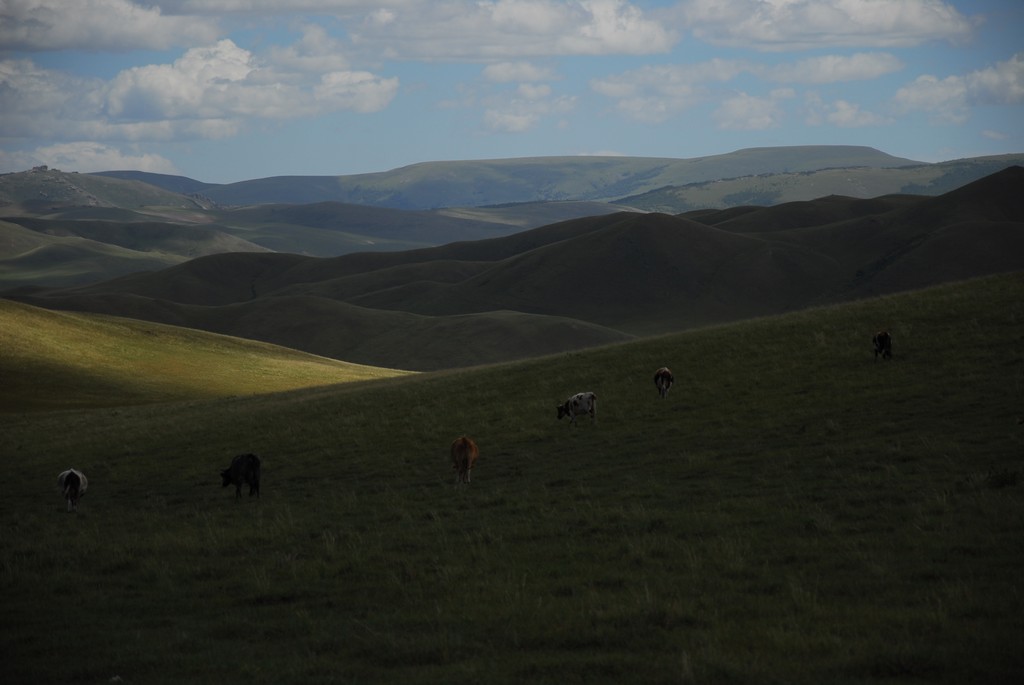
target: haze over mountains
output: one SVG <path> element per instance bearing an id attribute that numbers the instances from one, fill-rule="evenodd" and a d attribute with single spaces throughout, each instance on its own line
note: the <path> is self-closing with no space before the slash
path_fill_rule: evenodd
<path id="1" fill-rule="evenodd" d="M 722 155 L 690 159 L 582 156 L 503 159 L 474 161 L 424 162 L 384 172 L 343 176 L 296 176 L 255 179 L 228 184 L 207 184 L 177 177 L 135 172 L 108 172 L 103 175 L 142 181 L 175 192 L 202 195 L 219 204 L 232 206 L 273 203 L 302 204 L 329 201 L 403 209 L 431 209 L 449 207 L 574 200 L 606 202 L 666 187 L 718 179 L 777 173 L 806 172 L 829 168 L 890 168 L 921 164 L 911 160 L 894 157 L 871 148 L 856 146 L 805 146 L 778 148 L 753 148 Z"/>
<path id="2" fill-rule="evenodd" d="M 348 361 L 405 369 L 426 370 L 519 358 L 755 316 L 759 316 L 1024 268 L 1024 168 L 1012 167 L 937 197 L 896 195 L 868 199 L 834 196 L 773 206 L 694 211 L 678 215 L 625 212 L 573 219 L 499 237 L 398 252 L 366 252 L 328 258 L 266 252 L 211 254 L 162 270 L 79 287 L 39 289 L 8 294 L 14 299 L 43 307 L 115 314 L 262 340 Z M 865 322 L 866 329 L 892 322 Z"/>
<path id="3" fill-rule="evenodd" d="M 868 198 L 897 193 L 937 195 L 1012 165 L 1024 165 L 1024 154 L 927 164 L 914 163 L 869 148 L 849 146 L 804 146 L 745 150 L 697 159 L 586 157 L 424 163 L 379 174 L 330 177 L 280 177 L 220 186 L 180 177 L 132 172 L 81 174 L 43 168 L 0 176 L 0 292 L 22 285 L 71 286 L 174 265 L 196 257 L 230 251 L 273 251 L 327 257 L 362 251 L 397 251 L 501 236 L 573 218 L 595 216 L 627 210 L 677 214 L 697 209 L 776 204 L 833 195 Z M 389 206 L 340 202 L 346 198 Z M 394 206 L 439 207 L 435 209 L 398 209 Z"/>

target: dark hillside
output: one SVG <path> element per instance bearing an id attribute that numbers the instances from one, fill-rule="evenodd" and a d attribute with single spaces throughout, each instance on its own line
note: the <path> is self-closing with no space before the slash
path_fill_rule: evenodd
<path id="1" fill-rule="evenodd" d="M 210 306 L 224 305 L 252 300 L 258 293 L 256 287 L 260 279 L 273 279 L 276 275 L 287 272 L 294 266 L 313 259 L 291 254 L 244 252 L 212 255 L 191 260 L 155 273 L 138 273 L 102 283 L 65 289 L 61 292 L 69 296 L 85 299 L 102 295 L 130 294 L 134 296 L 177 303 Z"/>
<path id="2" fill-rule="evenodd" d="M 900 196 L 891 211 L 816 227 L 808 227 L 774 234 L 777 239 L 797 242 L 834 259 L 839 269 L 837 286 L 830 296 L 858 297 L 929 285 L 986 273 L 996 273 L 1024 268 L 1024 201 L 1019 190 L 1024 184 L 1024 168 L 1013 167 L 937 198 L 921 198 L 915 201 Z"/>
<path id="3" fill-rule="evenodd" d="M 885 196 L 868 200 L 839 196 L 827 196 L 816 200 L 793 202 L 766 207 L 732 209 L 703 215 L 702 220 L 721 229 L 741 233 L 767 233 L 805 227 L 815 227 L 866 216 L 881 214 L 922 201 L 919 196 Z"/>
<path id="4" fill-rule="evenodd" d="M 577 318 L 630 330 L 650 324 L 666 328 L 691 326 L 697 321 L 724 320 L 757 314 L 771 307 L 791 308 L 800 301 L 789 299 L 807 285 L 806 279 L 825 268 L 811 255 L 797 255 L 801 250 L 782 245 L 776 246 L 675 217 L 631 214 L 597 224 L 587 233 L 529 250 L 495 263 L 492 267 L 462 282 L 428 290 L 417 283 L 356 299 L 363 306 L 403 310 L 435 315 L 494 309 L 508 309 Z M 773 262 L 789 260 L 795 268 L 776 269 Z M 761 284 L 748 290 L 744 284 L 753 282 Z M 766 303 L 767 291 L 775 301 Z"/>
<path id="5" fill-rule="evenodd" d="M 994 221 L 1019 221 L 1024 214 L 1024 167 L 1013 166 L 934 198 L 929 198 L 906 209 L 904 215 L 907 221 L 918 222 L 922 224 L 935 223 L 949 224 L 965 222 Z"/>

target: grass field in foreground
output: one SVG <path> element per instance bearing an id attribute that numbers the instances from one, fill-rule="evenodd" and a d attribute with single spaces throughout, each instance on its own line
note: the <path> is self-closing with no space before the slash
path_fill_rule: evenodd
<path id="1" fill-rule="evenodd" d="M 1019 683 L 1023 674 L 1024 442 L 1018 421 L 1024 384 L 1024 278 L 1013 275 L 507 365 L 262 396 L 108 409 L 5 415 L 0 426 L 0 613 L 3 682 L 249 683 L 921 683 Z M 237 502 L 216 476 L 233 454 L 251 450 L 264 456 L 263 498 Z M 449 442 L 464 431 L 477 439 L 482 452 L 470 486 L 455 488 L 447 454 Z M 600 396 L 598 424 L 572 428 L 555 420 L 555 403 L 581 389 Z M 74 465 L 90 475 L 90 488 L 77 515 L 66 514 L 54 484 L 58 470 Z M 895 360 L 874 362 L 869 336 L 883 325 L 893 331 Z M 663 402 L 650 379 L 661 364 L 672 366 L 678 382 Z"/>
<path id="2" fill-rule="evenodd" d="M 312 386 L 392 377 L 406 372 L 342 362 L 272 345 L 189 329 L 108 316 L 48 311 L 0 298 L 0 412 L 83 408 L 267 393 Z"/>

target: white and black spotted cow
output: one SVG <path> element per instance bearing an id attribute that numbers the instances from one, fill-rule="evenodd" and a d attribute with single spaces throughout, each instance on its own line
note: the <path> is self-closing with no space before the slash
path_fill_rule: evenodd
<path id="1" fill-rule="evenodd" d="M 674 382 L 674 378 L 670 369 L 666 367 L 660 367 L 655 373 L 654 378 L 654 382 L 661 398 L 666 398 L 668 392 Z"/>
<path id="2" fill-rule="evenodd" d="M 872 339 L 876 362 L 880 355 L 883 359 L 892 359 L 892 336 L 886 331 L 879 331 L 874 335 Z"/>
<path id="3" fill-rule="evenodd" d="M 557 407 L 559 421 L 563 416 L 568 416 L 570 420 L 570 425 L 574 424 L 577 416 L 589 415 L 592 423 L 596 423 L 597 397 L 595 393 L 591 392 L 582 392 L 574 395 L 569 398 L 561 405 Z"/>
<path id="4" fill-rule="evenodd" d="M 61 472 L 58 477 L 58 487 L 62 493 L 67 502 L 67 512 L 77 511 L 78 502 L 85 493 L 88 486 L 88 481 L 84 473 L 76 469 L 72 468 Z"/>

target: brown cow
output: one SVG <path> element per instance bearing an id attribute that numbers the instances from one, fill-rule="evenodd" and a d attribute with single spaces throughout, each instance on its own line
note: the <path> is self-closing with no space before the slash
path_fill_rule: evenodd
<path id="1" fill-rule="evenodd" d="M 473 466 L 479 455 L 479 451 L 475 442 L 468 437 L 462 436 L 453 441 L 451 448 L 451 452 L 453 468 L 456 472 L 456 483 L 470 483 L 470 476 Z"/>
<path id="2" fill-rule="evenodd" d="M 673 375 L 670 369 L 666 367 L 661 367 L 656 372 L 654 376 L 654 382 L 660 395 L 663 399 L 665 398 L 674 381 Z"/>

